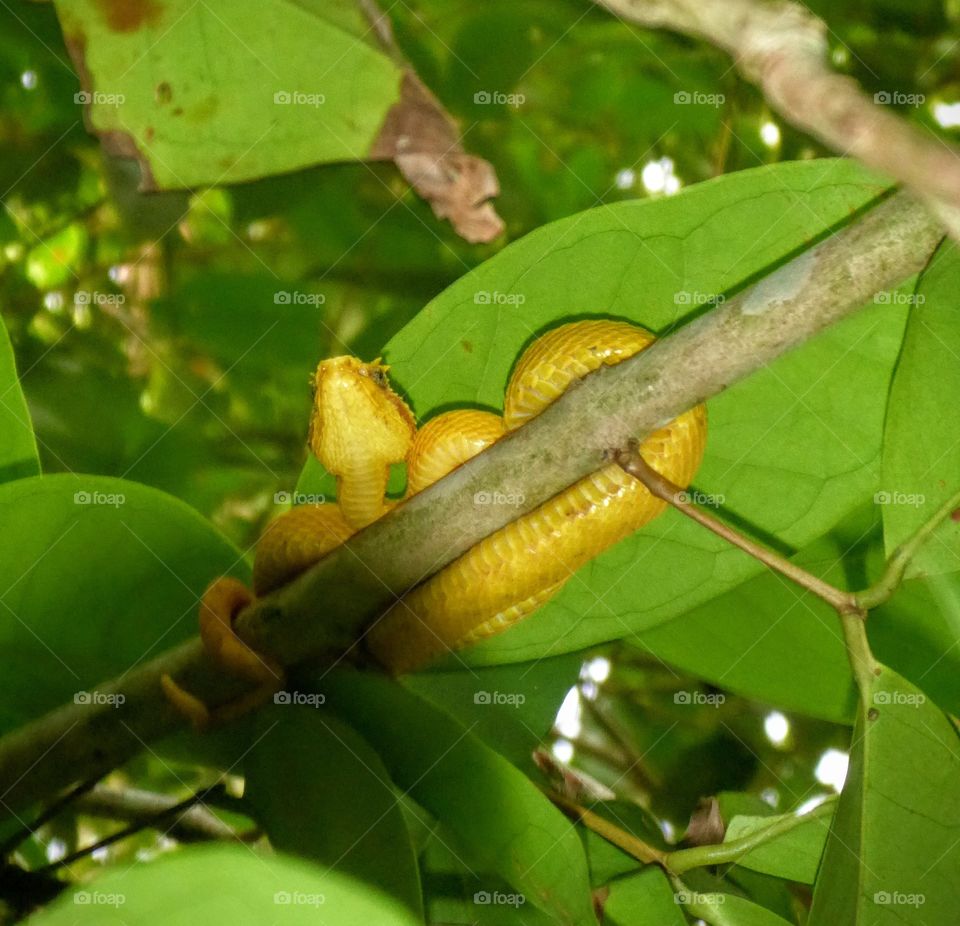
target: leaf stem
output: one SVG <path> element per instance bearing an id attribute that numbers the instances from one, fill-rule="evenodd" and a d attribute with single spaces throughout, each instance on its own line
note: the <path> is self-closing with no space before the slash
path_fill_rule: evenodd
<path id="1" fill-rule="evenodd" d="M 838 796 L 834 794 L 808 813 L 781 817 L 769 825 L 741 838 L 727 842 L 681 849 L 666 854 L 666 867 L 675 874 L 679 875 L 695 868 L 722 864 L 735 863 L 747 853 L 769 841 L 778 837 L 805 823 L 825 817 L 832 817 Z"/>

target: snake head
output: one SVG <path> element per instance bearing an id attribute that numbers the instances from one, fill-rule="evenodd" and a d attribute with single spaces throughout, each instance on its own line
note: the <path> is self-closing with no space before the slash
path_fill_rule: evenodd
<path id="1" fill-rule="evenodd" d="M 308 439 L 308 446 L 328 471 L 340 477 L 350 470 L 355 460 L 373 461 L 383 466 L 403 461 L 409 451 L 416 428 L 414 417 L 402 398 L 393 391 L 387 377 L 388 367 L 377 360 L 366 364 L 355 357 L 343 356 L 321 361 L 314 376 L 314 403 Z"/>

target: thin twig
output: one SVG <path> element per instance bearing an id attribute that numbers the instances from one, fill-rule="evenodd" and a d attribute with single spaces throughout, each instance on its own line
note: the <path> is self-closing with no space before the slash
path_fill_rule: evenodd
<path id="1" fill-rule="evenodd" d="M 33 820 L 15 831 L 0 846 L 0 858 L 4 858 L 13 851 L 25 840 L 31 837 L 45 824 L 55 817 L 66 807 L 78 799 L 96 785 L 98 778 L 92 778 L 77 784 L 56 800 L 52 802 Z"/>
<path id="2" fill-rule="evenodd" d="M 147 828 L 157 828 L 166 821 L 177 816 L 195 805 L 202 803 L 209 795 L 222 787 L 222 783 L 218 782 L 196 792 L 183 800 L 174 804 L 151 817 L 134 823 L 86 847 L 81 848 L 63 858 L 36 869 L 34 873 L 48 873 L 69 865 L 97 851 L 138 833 Z"/>
<path id="3" fill-rule="evenodd" d="M 836 588 L 820 579 L 778 554 L 741 534 L 718 519 L 704 512 L 689 501 L 687 492 L 658 473 L 645 462 L 634 445 L 630 450 L 617 453 L 616 460 L 623 469 L 641 481 L 654 496 L 664 501 L 685 515 L 777 572 L 782 574 L 821 599 L 840 613 L 856 610 L 857 606 L 853 596 Z"/>

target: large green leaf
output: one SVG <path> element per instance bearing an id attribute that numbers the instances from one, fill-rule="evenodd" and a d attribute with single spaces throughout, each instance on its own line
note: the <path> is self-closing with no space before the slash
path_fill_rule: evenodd
<path id="1" fill-rule="evenodd" d="M 378 756 L 361 737 L 314 702 L 315 706 L 296 704 L 298 692 L 285 692 L 290 703 L 279 705 L 262 718 L 263 730 L 252 753 L 243 759 L 246 778 L 245 798 L 249 801 L 257 819 L 276 848 L 323 864 L 325 869 L 354 877 L 400 900 L 418 916 L 423 914 L 417 863 L 395 790 Z"/>
<path id="2" fill-rule="evenodd" d="M 451 717 L 390 680 L 367 673 L 337 672 L 326 675 L 321 684 L 329 705 L 356 728 L 380 755 L 396 784 L 434 816 L 450 837 L 450 845 L 473 871 L 493 871 L 503 878 L 524 901 L 552 914 L 561 924 L 594 924 L 586 860 L 574 827 L 525 776 Z"/>
<path id="3" fill-rule="evenodd" d="M 872 678 L 854 728 L 849 769 L 817 879 L 809 926 L 833 926 L 839 922 L 851 926 L 921 926 L 954 922 L 960 903 L 960 743 L 951 722 L 915 687 L 884 666 Z"/>
<path id="4" fill-rule="evenodd" d="M 344 926 L 413 926 L 420 921 L 397 901 L 347 876 L 288 858 L 261 856 L 245 847 L 222 846 L 182 849 L 171 857 L 148 864 L 142 863 L 117 869 L 61 898 L 30 921 L 40 926 L 195 926 L 261 926 L 268 924 L 299 926 L 328 922 Z"/>
<path id="5" fill-rule="evenodd" d="M 676 899 L 675 894 L 662 870 L 656 866 L 650 866 L 639 873 L 614 881 L 610 886 L 610 893 L 604 905 L 604 923 L 609 922 L 613 926 L 685 926 L 686 920 Z"/>
<path id="6" fill-rule="evenodd" d="M 746 171 L 693 187 L 674 197 L 594 209 L 544 227 L 511 246 L 443 292 L 389 343 L 385 351 L 395 377 L 422 419 L 441 406 L 475 404 L 500 409 L 510 368 L 525 344 L 544 328 L 578 315 L 609 315 L 630 319 L 662 333 L 682 320 L 703 298 L 732 291 L 780 262 L 878 195 L 884 183 L 846 161 L 816 161 Z M 796 548 L 824 534 L 876 488 L 886 390 L 902 333 L 904 306 L 891 303 L 871 306 L 709 403 L 710 427 L 706 460 L 696 482 L 704 491 L 721 495 L 730 514 Z M 761 569 L 759 565 L 671 511 L 640 533 L 589 563 L 536 617 L 472 649 L 464 658 L 475 664 L 521 661 L 581 648 L 659 625 L 735 586 Z"/>
<path id="7" fill-rule="evenodd" d="M 246 180 L 324 162 L 365 159 L 390 107 L 399 99 L 401 68 L 376 46 L 357 6 L 343 3 L 320 3 L 315 0 L 239 0 L 217 7 L 191 0 L 167 0 L 130 4 L 78 0 L 56 3 L 66 42 L 85 81 L 77 100 L 89 106 L 88 121 L 116 153 L 137 154 L 145 161 L 147 184 L 161 189 Z"/>
<path id="8" fill-rule="evenodd" d="M 40 471 L 36 442 L 30 417 L 19 382 L 14 357 L 5 326 L 0 319 L 0 482 L 35 475 Z"/>
<path id="9" fill-rule="evenodd" d="M 882 505 L 886 550 L 890 553 L 925 522 L 952 495 L 960 490 L 960 355 L 960 314 L 955 297 L 960 286 L 960 257 L 954 243 L 944 243 L 922 275 L 910 311 L 902 352 L 892 384 L 883 448 L 883 484 L 875 499 Z M 912 560 L 908 575 L 960 574 L 960 525 L 949 520 Z"/>
<path id="10" fill-rule="evenodd" d="M 823 602 L 777 574 L 765 569 L 761 574 L 670 621 L 638 633 L 630 642 L 676 667 L 743 696 L 786 709 L 837 722 L 851 722 L 857 697 L 836 613 Z M 861 535 L 863 519 L 856 516 L 848 526 L 816 541 L 792 560 L 827 581 L 846 587 L 843 564 L 850 561 L 851 544 Z"/>
<path id="11" fill-rule="evenodd" d="M 161 492 L 124 480 L 88 476 L 54 475 L 20 480 L 0 486 L 0 642 L 6 668 L 0 679 L 0 728 L 7 729 L 73 698 L 82 698 L 87 690 L 195 634 L 199 598 L 207 584 L 219 574 L 249 577 L 240 553 L 191 508 Z"/>
<path id="12" fill-rule="evenodd" d="M 403 684 L 427 700 L 450 713 L 521 769 L 532 765 L 531 755 L 550 730 L 566 693 L 577 684 L 583 654 L 567 654 L 533 663 L 465 669 L 460 671 L 439 671 L 416 674 L 403 679 Z"/>

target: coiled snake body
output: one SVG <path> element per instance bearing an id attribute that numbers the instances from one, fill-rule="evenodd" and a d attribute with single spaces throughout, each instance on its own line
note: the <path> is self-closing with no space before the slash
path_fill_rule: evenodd
<path id="1" fill-rule="evenodd" d="M 563 324 L 537 339 L 520 358 L 506 389 L 503 416 L 476 410 L 454 410 L 438 415 L 417 431 L 413 414 L 388 384 L 386 367 L 347 356 L 322 361 L 316 373 L 314 409 L 308 442 L 311 450 L 337 479 L 337 503 L 296 507 L 271 523 L 256 546 L 253 592 L 259 596 L 286 582 L 391 508 L 386 492 L 390 464 L 407 463 L 407 497 L 416 494 L 545 409 L 572 384 L 603 364 L 615 364 L 645 348 L 655 340 L 649 332 L 626 322 L 595 320 Z M 486 538 L 403 597 L 368 631 L 367 643 L 374 656 L 393 674 L 413 671 L 439 656 L 508 628 L 550 599 L 581 566 L 616 542 L 640 529 L 666 507 L 637 480 L 613 463 L 588 476 Z M 646 463 L 679 486 L 687 486 L 700 465 L 706 437 L 706 409 L 698 405 L 648 437 L 638 448 Z M 201 632 L 207 645 L 251 678 L 264 681 L 263 660 L 254 666 L 239 639 L 229 634 L 233 616 L 250 595 L 236 580 L 220 579 L 209 589 L 201 607 Z M 164 684 L 173 698 L 186 696 L 169 678 Z"/>
<path id="2" fill-rule="evenodd" d="M 408 497 L 422 490 L 539 413 L 573 383 L 601 365 L 616 363 L 647 347 L 654 339 L 646 330 L 620 321 L 586 321 L 563 325 L 544 334 L 521 356 L 506 389 L 503 417 L 474 409 L 443 412 L 416 432 L 412 415 L 387 383 L 384 368 L 345 357 L 322 362 L 318 370 L 311 448 L 337 479 L 339 505 L 300 506 L 271 523 L 257 547 L 254 589 L 259 595 L 284 582 L 388 510 L 384 500 L 389 463 L 407 462 Z M 366 639 L 376 658 L 393 672 L 408 672 L 443 654 L 499 632 L 526 616 L 554 595 L 577 569 L 605 549 L 645 525 L 666 507 L 633 477 L 611 463 L 480 542 L 396 603 L 374 626 Z M 699 405 L 647 438 L 639 450 L 648 464 L 675 483 L 686 487 L 699 466 L 705 442 L 705 410 Z M 362 460 L 354 433 L 363 420 L 370 420 L 365 443 L 374 453 Z"/>

